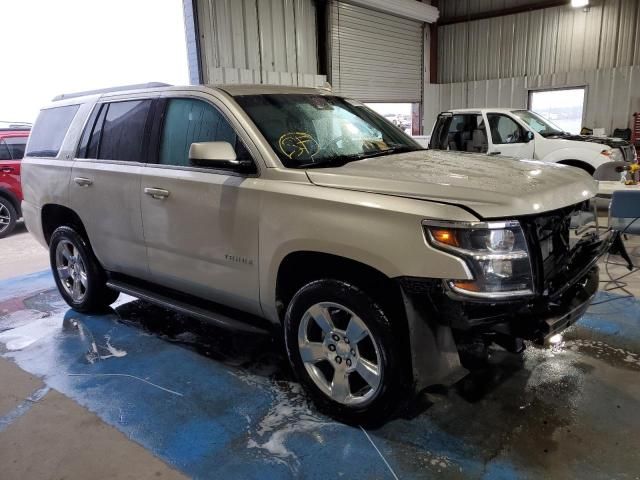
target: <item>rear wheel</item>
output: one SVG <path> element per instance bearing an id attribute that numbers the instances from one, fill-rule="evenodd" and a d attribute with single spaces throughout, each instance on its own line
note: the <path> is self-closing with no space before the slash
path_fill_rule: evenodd
<path id="1" fill-rule="evenodd" d="M 383 311 L 366 293 L 354 286 L 338 280 L 319 280 L 308 284 L 298 291 L 290 303 L 285 320 L 285 337 L 289 359 L 296 374 L 318 406 L 329 414 L 349 423 L 368 423 L 381 421 L 393 411 L 403 376 L 398 355 L 398 346 L 389 320 Z"/>
<path id="2" fill-rule="evenodd" d="M 50 242 L 50 261 L 55 281 L 61 295 L 68 305 L 79 312 L 88 313 L 97 313 L 103 311 L 118 298 L 119 293 L 106 287 L 106 275 L 85 239 L 72 228 L 67 226 L 58 227 L 53 233 Z"/>
<path id="3" fill-rule="evenodd" d="M 7 236 L 14 230 L 17 219 L 17 212 L 12 203 L 4 197 L 0 197 L 0 238 L 3 238 Z"/>

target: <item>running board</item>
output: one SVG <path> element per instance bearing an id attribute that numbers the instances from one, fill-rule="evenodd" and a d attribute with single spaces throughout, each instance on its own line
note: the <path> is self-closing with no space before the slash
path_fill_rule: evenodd
<path id="1" fill-rule="evenodd" d="M 212 323 L 223 328 L 251 334 L 267 334 L 270 332 L 265 328 L 258 327 L 217 312 L 195 306 L 159 293 L 149 291 L 149 290 L 130 284 L 120 280 L 110 279 L 106 285 L 110 288 L 140 299 L 175 311 L 185 315 L 195 317 Z"/>

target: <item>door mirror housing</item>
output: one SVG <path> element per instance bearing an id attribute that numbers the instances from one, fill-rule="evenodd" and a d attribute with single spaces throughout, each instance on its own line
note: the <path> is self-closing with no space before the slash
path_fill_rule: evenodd
<path id="1" fill-rule="evenodd" d="M 525 143 L 529 143 L 529 142 L 534 140 L 534 135 L 532 131 L 528 130 L 525 132 L 524 141 Z"/>
<path id="2" fill-rule="evenodd" d="M 192 143 L 189 150 L 189 159 L 192 166 L 217 169 L 227 169 L 245 173 L 255 170 L 251 160 L 242 160 L 238 159 L 234 148 L 229 142 L 219 141 L 221 142 L 210 142 Z"/>

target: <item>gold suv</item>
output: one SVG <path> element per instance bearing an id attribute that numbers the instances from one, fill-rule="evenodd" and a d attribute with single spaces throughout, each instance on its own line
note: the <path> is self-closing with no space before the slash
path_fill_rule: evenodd
<path id="1" fill-rule="evenodd" d="M 283 335 L 293 371 L 319 406 L 344 421 L 361 422 L 385 418 L 407 394 L 434 384 L 452 383 L 465 374 L 464 362 L 469 353 L 496 343 L 516 353 L 523 350 L 523 339 L 542 340 L 580 319 L 598 286 L 597 260 L 607 241 L 593 235 L 570 240 L 569 220 L 597 191 L 590 175 L 571 167 L 468 153 L 425 150 L 399 129 L 361 103 L 318 89 L 242 85 L 177 87 L 149 84 L 59 96 L 41 111 L 31 133 L 22 172 L 24 199 L 22 208 L 28 229 L 50 252 L 52 270 L 62 297 L 78 312 L 103 311 L 122 292 L 243 332 Z"/>

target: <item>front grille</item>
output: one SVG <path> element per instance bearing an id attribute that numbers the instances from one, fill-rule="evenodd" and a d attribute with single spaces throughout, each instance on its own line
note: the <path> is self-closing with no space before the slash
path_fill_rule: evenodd
<path id="1" fill-rule="evenodd" d="M 526 229 L 532 255 L 532 266 L 534 270 L 534 276 L 536 283 L 536 290 L 541 293 L 549 289 L 552 285 L 554 279 L 564 270 L 571 250 L 570 237 L 570 218 L 572 213 L 577 210 L 577 206 L 572 206 L 567 208 L 554 211 L 530 218 L 525 220 Z"/>
<path id="2" fill-rule="evenodd" d="M 576 276 L 593 263 L 600 253 L 602 244 L 602 240 L 595 234 L 587 234 L 582 239 L 571 238 L 570 233 L 571 215 L 582 209 L 583 203 L 535 216 L 519 219 L 526 234 L 531 256 L 535 290 L 538 295 L 553 296 L 565 290 L 568 283 L 576 280 Z"/>

